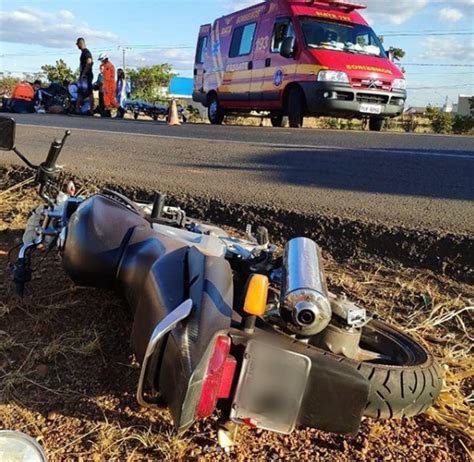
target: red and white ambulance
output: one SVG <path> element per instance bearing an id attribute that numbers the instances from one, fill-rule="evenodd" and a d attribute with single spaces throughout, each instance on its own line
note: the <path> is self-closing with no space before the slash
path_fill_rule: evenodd
<path id="1" fill-rule="evenodd" d="M 269 111 L 273 126 L 281 126 L 286 115 L 291 127 L 302 127 L 304 116 L 328 116 L 370 119 L 370 128 L 377 131 L 381 129 L 385 118 L 394 117 L 402 113 L 406 97 L 406 83 L 403 73 L 389 58 L 378 37 L 359 13 L 366 6 L 343 0 L 269 0 L 216 20 L 213 24 L 203 25 L 200 29 L 195 62 L 193 99 L 207 106 L 210 123 L 221 124 L 227 112 Z"/>

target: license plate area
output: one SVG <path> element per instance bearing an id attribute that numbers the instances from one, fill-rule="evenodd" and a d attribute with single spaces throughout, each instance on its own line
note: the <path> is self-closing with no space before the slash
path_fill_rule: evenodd
<path id="1" fill-rule="evenodd" d="M 311 368 L 311 360 L 306 356 L 266 344 L 262 342 L 251 340 L 247 345 L 243 360 L 242 367 L 231 411 L 231 420 L 240 424 L 244 423 L 263 429 L 285 434 L 289 434 L 294 430 Z"/>
<path id="2" fill-rule="evenodd" d="M 381 105 L 366 103 L 362 103 L 360 106 L 360 112 L 364 113 L 373 114 L 381 114 L 382 110 L 382 106 Z"/>

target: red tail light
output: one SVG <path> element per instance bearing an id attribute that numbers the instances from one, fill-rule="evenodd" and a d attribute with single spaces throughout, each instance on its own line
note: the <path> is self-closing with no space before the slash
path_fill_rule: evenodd
<path id="1" fill-rule="evenodd" d="M 209 362 L 205 377 L 200 399 L 197 407 L 196 414 L 197 418 L 205 418 L 210 416 L 214 412 L 218 399 L 229 398 L 237 363 L 235 358 L 229 355 L 231 344 L 231 339 L 227 336 L 219 336 L 216 340 Z"/>

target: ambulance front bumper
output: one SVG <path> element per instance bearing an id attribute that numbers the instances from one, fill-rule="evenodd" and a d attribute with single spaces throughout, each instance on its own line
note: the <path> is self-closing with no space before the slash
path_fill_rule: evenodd
<path id="1" fill-rule="evenodd" d="M 367 89 L 355 89 L 348 84 L 321 82 L 301 82 L 300 84 L 306 96 L 307 110 L 308 114 L 313 115 L 324 115 L 338 117 L 352 117 L 356 118 L 369 117 L 395 117 L 402 114 L 407 95 L 405 90 L 400 90 L 391 92 Z"/>

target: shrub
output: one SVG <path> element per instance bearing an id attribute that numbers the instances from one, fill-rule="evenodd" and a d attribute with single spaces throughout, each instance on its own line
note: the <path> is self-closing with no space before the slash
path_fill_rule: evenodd
<path id="1" fill-rule="evenodd" d="M 19 79 L 17 78 L 9 77 L 5 77 L 0 79 L 0 97 L 4 97 L 2 96 L 8 97 L 10 96 L 14 88 L 19 81 Z"/>
<path id="2" fill-rule="evenodd" d="M 452 131 L 456 134 L 465 134 L 471 132 L 474 128 L 474 117 L 470 116 L 466 116 L 456 115 L 453 122 Z"/>
<path id="3" fill-rule="evenodd" d="M 427 109 L 427 116 L 430 120 L 432 129 L 435 133 L 440 134 L 447 134 L 452 133 L 454 120 L 452 113 L 443 112 L 437 108 L 429 106 Z"/>

